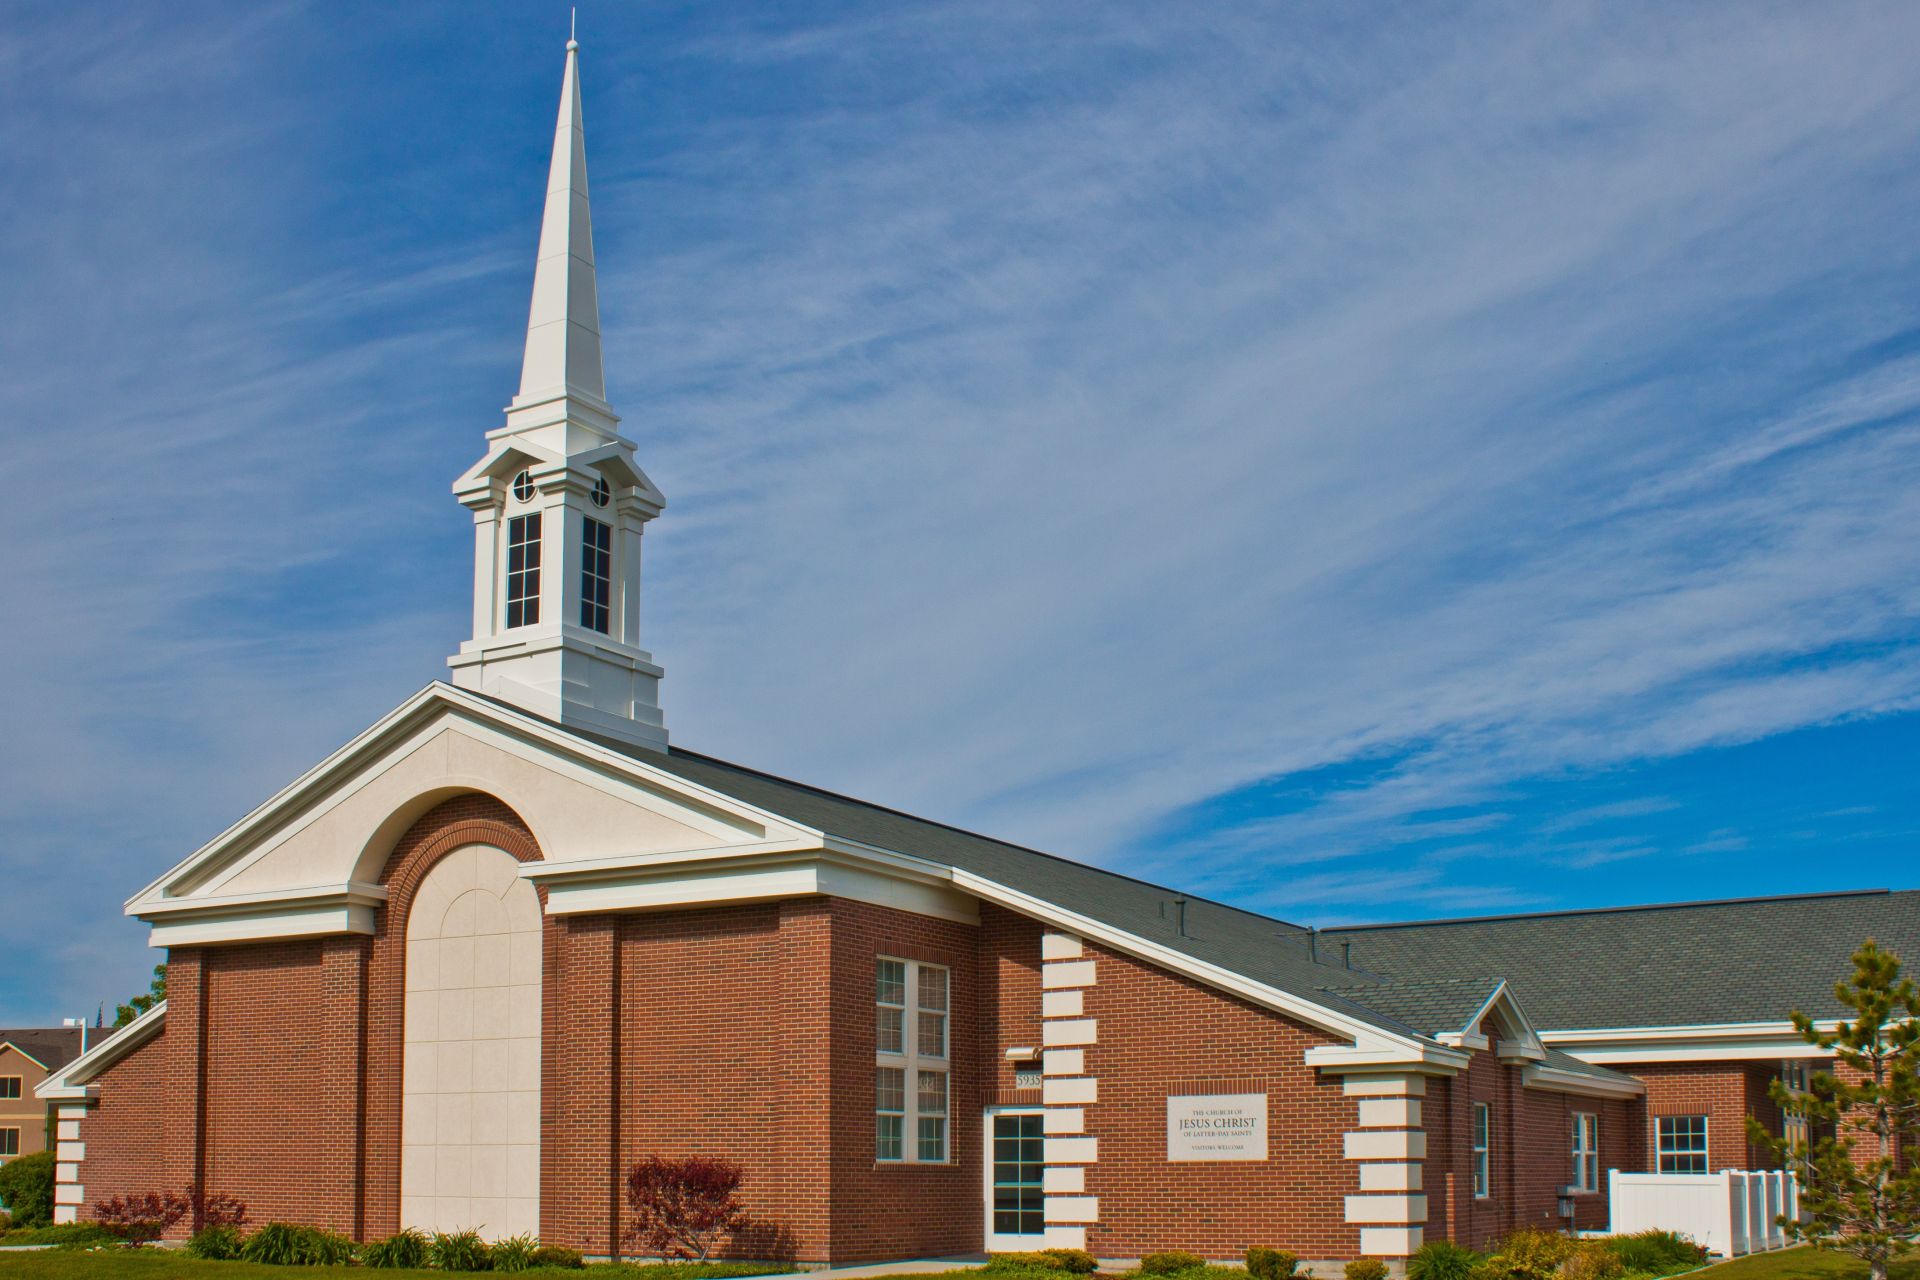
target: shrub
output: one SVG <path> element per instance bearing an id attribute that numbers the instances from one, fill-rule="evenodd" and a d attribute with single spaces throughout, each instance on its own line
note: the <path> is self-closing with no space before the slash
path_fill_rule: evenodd
<path id="1" fill-rule="evenodd" d="M 0 1236 L 13 1229 L 13 1222 L 10 1214 L 3 1209 L 0 1209 Z"/>
<path id="2" fill-rule="evenodd" d="M 1348 1262 L 1344 1269 L 1346 1280 L 1387 1280 L 1388 1270 L 1385 1263 L 1376 1258 L 1361 1258 Z"/>
<path id="3" fill-rule="evenodd" d="M 1576 1242 L 1568 1236 L 1536 1229 L 1524 1228 L 1512 1233 L 1497 1243 L 1493 1252 L 1474 1271 L 1475 1280 L 1551 1280 L 1574 1250 Z"/>
<path id="4" fill-rule="evenodd" d="M 361 1261 L 366 1267 L 379 1269 L 424 1268 L 428 1262 L 429 1240 L 422 1232 L 413 1228 L 407 1228 L 387 1238 L 367 1244 L 361 1251 Z"/>
<path id="5" fill-rule="evenodd" d="M 627 1202 L 635 1217 L 627 1239 L 665 1261 L 675 1257 L 705 1261 L 720 1236 L 736 1224 L 742 1215 L 737 1193 L 743 1175 L 738 1166 L 724 1160 L 697 1155 L 669 1161 L 655 1155 L 634 1167 L 627 1178 Z"/>
<path id="6" fill-rule="evenodd" d="M 580 1251 L 561 1246 L 543 1245 L 535 1248 L 530 1258 L 531 1266 L 538 1268 L 554 1268 L 577 1269 L 584 1267 L 584 1257 Z"/>
<path id="7" fill-rule="evenodd" d="M 1163 1251 L 1146 1255 L 1141 1259 L 1140 1272 L 1146 1275 L 1172 1275 L 1205 1267 L 1205 1260 L 1197 1255 L 1183 1251 Z"/>
<path id="8" fill-rule="evenodd" d="M 46 1245 L 64 1248 L 90 1248 L 118 1243 L 118 1238 L 97 1222 L 50 1225 L 32 1228 L 15 1228 L 4 1242 L 9 1245 Z"/>
<path id="9" fill-rule="evenodd" d="M 1298 1263 L 1297 1255 L 1288 1251 L 1259 1246 L 1251 1246 L 1246 1250 L 1245 1261 L 1247 1272 L 1257 1280 L 1291 1280 L 1295 1273 Z"/>
<path id="10" fill-rule="evenodd" d="M 1484 1261 L 1481 1254 L 1449 1240 L 1434 1240 L 1423 1245 L 1409 1260 L 1407 1268 L 1409 1280 L 1471 1280 L 1476 1268 Z"/>
<path id="11" fill-rule="evenodd" d="M 1707 1251 L 1687 1237 L 1671 1231 L 1661 1230 L 1648 1230 L 1632 1234 L 1609 1237 L 1603 1242 L 1619 1259 L 1624 1269 L 1659 1276 L 1697 1267 L 1705 1260 Z"/>
<path id="12" fill-rule="evenodd" d="M 1561 1264 L 1560 1273 L 1562 1280 L 1618 1280 L 1625 1270 L 1624 1265 L 1616 1252 L 1603 1240 L 1585 1240 L 1579 1242 L 1566 1260 Z"/>
<path id="13" fill-rule="evenodd" d="M 0 1166 L 0 1203 L 5 1203 L 15 1228 L 33 1228 L 51 1225 L 54 1189 L 54 1154 L 49 1150 L 8 1160 Z"/>
<path id="14" fill-rule="evenodd" d="M 492 1262 L 489 1247 L 476 1231 L 470 1229 L 455 1233 L 434 1233 L 429 1244 L 428 1256 L 430 1264 L 446 1272 L 477 1272 L 489 1270 Z"/>
<path id="15" fill-rule="evenodd" d="M 238 1227 L 230 1224 L 217 1224 L 204 1227 L 193 1235 L 187 1243 L 186 1250 L 189 1255 L 198 1259 L 221 1261 L 239 1259 L 244 1243 L 244 1239 Z"/>
<path id="16" fill-rule="evenodd" d="M 241 1260 L 258 1264 L 286 1266 L 344 1265 L 353 1259 L 355 1244 L 345 1237 L 308 1226 L 275 1222 L 266 1224 L 246 1239 L 240 1250 Z"/>
<path id="17" fill-rule="evenodd" d="M 189 1185 L 185 1197 L 192 1221 L 199 1227 L 222 1226 L 240 1227 L 246 1224 L 247 1208 L 243 1202 L 232 1196 L 218 1193 L 208 1194 L 201 1187 Z"/>
<path id="18" fill-rule="evenodd" d="M 537 1239 L 529 1233 L 500 1239 L 490 1246 L 491 1269 L 501 1272 L 516 1272 L 528 1270 L 532 1265 L 532 1255 L 538 1247 Z"/>
<path id="19" fill-rule="evenodd" d="M 1097 1262 L 1091 1254 L 1084 1250 L 1070 1249 L 1048 1249 L 1040 1251 L 994 1253 L 982 1270 L 997 1274 L 1016 1274 L 1036 1272 L 1049 1272 L 1076 1275 L 1089 1275 L 1097 1270 Z"/>
<path id="20" fill-rule="evenodd" d="M 137 1246 L 157 1240 L 187 1215 L 191 1206 L 186 1197 L 172 1192 L 146 1192 L 113 1197 L 94 1205 L 93 1215 L 101 1225 L 127 1244 Z"/>

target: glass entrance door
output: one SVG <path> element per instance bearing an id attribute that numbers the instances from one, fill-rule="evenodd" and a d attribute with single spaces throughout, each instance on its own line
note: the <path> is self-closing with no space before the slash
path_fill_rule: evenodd
<path id="1" fill-rule="evenodd" d="M 989 1113 L 990 1153 L 987 1194 L 987 1248 L 990 1253 L 1037 1249 L 1045 1229 L 1043 1186 L 1044 1157 L 1043 1116 L 1037 1111 Z"/>

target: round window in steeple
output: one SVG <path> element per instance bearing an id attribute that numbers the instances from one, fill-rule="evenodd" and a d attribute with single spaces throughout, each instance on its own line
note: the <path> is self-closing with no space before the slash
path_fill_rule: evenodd
<path id="1" fill-rule="evenodd" d="M 611 493 L 609 484 L 604 476 L 596 476 L 590 496 L 593 505 L 600 508 L 606 507 L 610 501 Z"/>
<path id="2" fill-rule="evenodd" d="M 534 495 L 535 488 L 529 471 L 523 471 L 516 475 L 512 483 L 512 491 L 516 499 L 523 503 L 530 502 Z"/>

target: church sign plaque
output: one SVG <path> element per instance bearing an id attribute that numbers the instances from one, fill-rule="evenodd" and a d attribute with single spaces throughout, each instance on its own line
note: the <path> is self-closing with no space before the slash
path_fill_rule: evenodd
<path id="1" fill-rule="evenodd" d="M 1260 1161 L 1268 1158 L 1267 1097 L 1264 1093 L 1208 1095 L 1174 1095 L 1167 1098 L 1167 1159 L 1171 1162 L 1236 1161 Z"/>

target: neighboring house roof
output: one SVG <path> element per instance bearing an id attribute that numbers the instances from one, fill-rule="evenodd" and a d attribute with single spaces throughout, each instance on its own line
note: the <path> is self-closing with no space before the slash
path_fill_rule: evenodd
<path id="1" fill-rule="evenodd" d="M 1347 927 L 1323 932 L 1323 948 L 1351 943 L 1354 965 L 1380 975 L 1508 981 L 1542 1031 L 1785 1022 L 1793 1009 L 1821 1019 L 1842 1015 L 1832 987 L 1851 972 L 1850 955 L 1868 936 L 1920 968 L 1920 891 L 1864 891 Z"/>
<path id="2" fill-rule="evenodd" d="M 80 1055 L 83 1031 L 80 1027 L 0 1029 L 0 1045 L 11 1045 L 50 1073 L 62 1067 Z M 102 1029 L 98 1037 L 103 1038 L 107 1033 Z"/>

